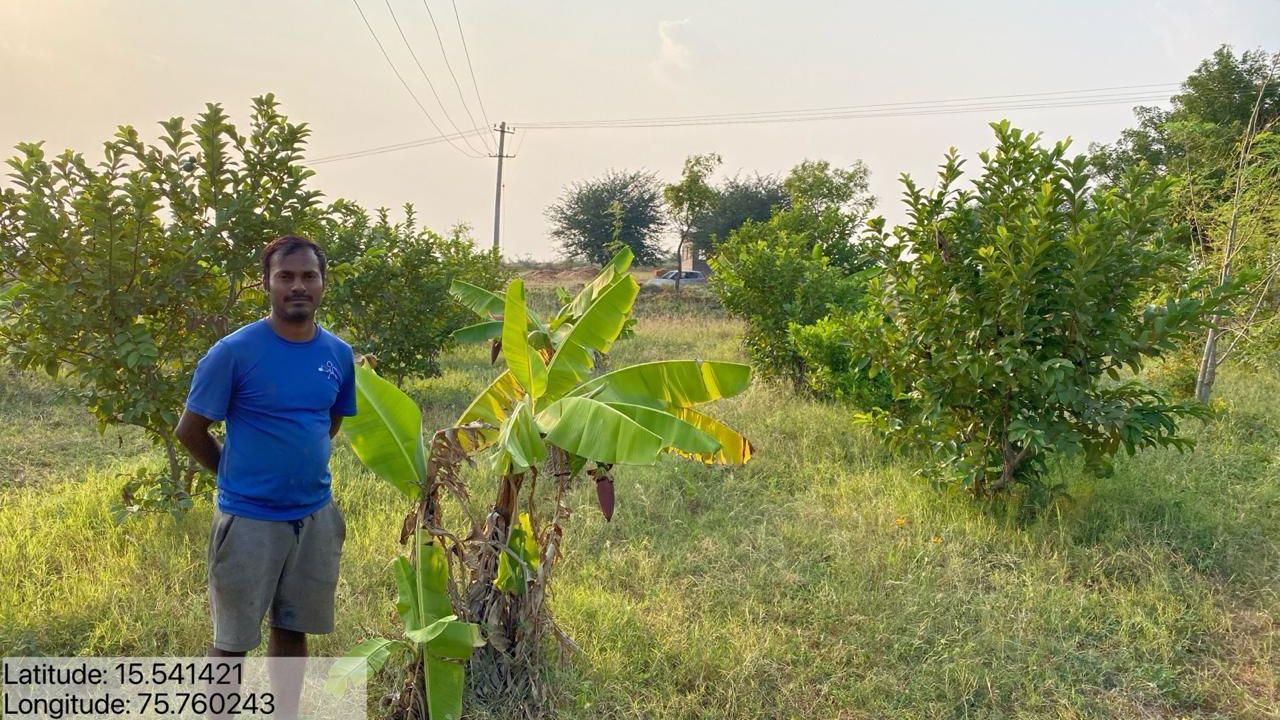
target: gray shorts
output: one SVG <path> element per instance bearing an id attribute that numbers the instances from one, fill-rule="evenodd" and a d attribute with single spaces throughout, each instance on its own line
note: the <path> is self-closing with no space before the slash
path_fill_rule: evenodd
<path id="1" fill-rule="evenodd" d="M 334 627 L 334 601 L 342 546 L 345 539 L 345 523 L 338 508 L 332 503 L 298 521 L 262 521 L 223 513 L 215 508 L 208 551 L 209 603 L 214 632 L 213 646 L 227 652 L 246 652 L 260 645 L 262 620 L 270 608 L 270 626 L 311 634 L 330 633 Z"/>

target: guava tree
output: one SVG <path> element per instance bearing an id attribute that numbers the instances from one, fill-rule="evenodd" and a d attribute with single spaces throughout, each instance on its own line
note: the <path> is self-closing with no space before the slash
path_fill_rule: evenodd
<path id="1" fill-rule="evenodd" d="M 1037 490 L 1048 459 L 1057 453 L 1082 455 L 1091 469 L 1106 472 L 1116 451 L 1190 444 L 1176 432 L 1179 417 L 1204 415 L 1197 405 L 1173 402 L 1133 377 L 1147 359 L 1161 355 L 1203 328 L 1222 305 L 1223 292 L 1198 293 L 1198 286 L 1183 286 L 1185 254 L 1166 239 L 1169 183 L 1130 173 L 1112 188 L 1095 189 L 1086 157 L 1068 157 L 1066 141 L 1042 148 L 1038 135 L 1023 133 L 1004 122 L 994 124 L 997 148 L 980 156 L 984 166 L 970 188 L 960 188 L 961 162 L 953 150 L 945 159 L 934 191 L 926 192 L 904 177 L 909 223 L 888 233 L 881 218 L 873 222 L 867 241 L 884 273 L 872 286 L 882 324 L 850 326 L 852 345 L 866 348 L 872 373 L 888 373 L 898 402 L 870 416 L 896 442 L 933 451 L 949 477 L 983 498 L 1022 484 Z"/>
<path id="2" fill-rule="evenodd" d="M 640 288 L 627 271 L 632 255 L 626 248 L 548 321 L 527 310 L 522 281 L 513 279 L 502 294 L 455 281 L 453 295 L 485 319 L 457 333 L 464 340 L 496 340 L 505 369 L 470 404 L 452 427 L 435 433 L 429 447 L 423 444 L 419 410 L 405 394 L 364 366 L 357 369 L 358 414 L 343 426 L 357 455 L 365 465 L 417 503 L 402 531 L 402 542 L 415 535 L 442 549 L 450 567 L 447 587 L 454 614 L 463 621 L 480 625 L 485 643 L 470 659 L 472 687 L 481 699 L 539 698 L 540 692 L 533 672 L 541 637 L 554 630 L 544 603 L 570 511 L 567 495 L 573 481 L 584 474 L 594 482 L 600 507 L 608 519 L 613 513 L 613 472 L 617 465 L 652 465 L 667 453 L 709 464 L 745 464 L 753 447 L 743 436 L 696 408 L 702 404 L 743 392 L 751 381 L 749 365 L 697 360 L 675 360 L 638 364 L 592 377 L 598 358 L 609 350 L 625 326 Z M 445 528 L 441 503 L 445 495 L 457 498 L 465 511 L 469 495 L 458 470 L 466 462 L 476 462 L 497 480 L 496 496 L 483 518 L 467 514 L 462 532 Z"/>
<path id="3" fill-rule="evenodd" d="M 305 125 L 287 121 L 271 94 L 255 99 L 248 129 L 238 131 L 220 106 L 212 103 L 189 125 L 181 116 L 162 122 L 159 142 L 148 144 L 134 127 L 123 126 L 102 146 L 103 158 L 95 163 L 70 149 L 53 157 L 40 143 L 21 143 L 7 164 L 12 187 L 0 190 L 0 280 L 8 300 L 0 300 L 0 357 L 17 367 L 71 374 L 101 430 L 110 425 L 135 425 L 167 453 L 167 471 L 159 477 L 136 477 L 125 489 L 124 508 L 166 509 L 178 513 L 190 505 L 200 466 L 177 448 L 173 433 L 196 361 L 219 337 L 254 318 L 263 308 L 257 254 L 267 239 L 285 233 L 307 233 L 313 226 L 319 194 L 305 185 L 312 172 L 299 164 L 309 131 Z"/>
<path id="4" fill-rule="evenodd" d="M 329 277 L 323 310 L 357 353 L 376 353 L 378 372 L 398 382 L 410 374 L 427 377 L 439 374 L 438 355 L 450 342 L 450 332 L 471 322 L 470 312 L 453 304 L 448 293 L 452 279 L 461 279 L 486 288 L 499 288 L 509 273 L 502 268 L 496 252 L 476 249 L 466 226 L 456 226 L 445 236 L 418 225 L 414 206 L 405 203 L 403 222 L 393 222 L 384 208 L 370 214 L 351 202 L 337 201 L 329 209 L 318 237 L 329 261 Z M 430 313 L 418 312 L 423 306 L 436 309 Z"/>

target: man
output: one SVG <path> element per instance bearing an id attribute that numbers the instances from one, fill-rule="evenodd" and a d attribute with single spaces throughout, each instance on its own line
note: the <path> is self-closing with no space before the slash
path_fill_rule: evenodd
<path id="1" fill-rule="evenodd" d="M 198 461 L 217 473 L 217 498 L 208 551 L 209 602 L 213 628 L 212 657 L 241 657 L 261 643 L 261 621 L 270 609 L 268 656 L 306 657 L 307 635 L 333 632 L 334 602 L 345 524 L 332 500 L 328 467 L 332 440 L 344 417 L 356 414 L 353 355 L 349 346 L 313 320 L 324 294 L 326 263 L 321 247 L 303 238 L 285 235 L 270 242 L 262 251 L 263 286 L 270 299 L 271 315 L 241 328 L 218 341 L 198 363 L 184 412 L 176 430 L 177 437 Z M 226 421 L 226 443 L 221 449 L 208 430 L 212 422 Z"/>

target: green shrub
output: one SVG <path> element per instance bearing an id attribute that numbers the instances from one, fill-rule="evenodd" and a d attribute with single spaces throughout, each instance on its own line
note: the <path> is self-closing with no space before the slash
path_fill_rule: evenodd
<path id="1" fill-rule="evenodd" d="M 455 278 L 486 288 L 499 288 L 510 272 L 502 268 L 496 252 L 477 250 L 465 226 L 457 226 L 446 237 L 417 226 L 413 206 L 405 205 L 405 221 L 392 224 L 385 209 L 380 209 L 373 220 L 356 205 L 337 203 L 318 239 L 327 248 L 332 266 L 325 310 L 358 354 L 374 354 L 380 372 L 400 382 L 407 375 L 433 376 L 439 373 L 438 354 L 448 345 L 451 332 L 473 322 L 471 314 L 453 302 L 447 292 Z"/>
<path id="2" fill-rule="evenodd" d="M 847 168 L 834 167 L 827 161 L 805 161 L 792 168 L 782 183 L 789 203 L 775 212 L 768 221 L 777 231 L 806 237 L 810 242 L 821 247 L 821 251 L 831 265 L 844 269 L 848 273 L 855 273 L 867 267 L 868 255 L 854 241 L 875 204 L 875 196 L 869 192 L 869 169 L 860 161 L 855 161 Z"/>
<path id="3" fill-rule="evenodd" d="M 892 388 L 889 379 L 870 364 L 870 359 L 864 348 L 855 344 L 849 331 L 850 326 L 876 325 L 884 321 L 872 310 L 865 310 L 849 316 L 839 317 L 825 317 L 810 325 L 792 324 L 788 330 L 788 339 L 806 370 L 803 383 L 813 396 L 844 402 L 861 409 L 885 408 L 892 400 Z"/>
<path id="4" fill-rule="evenodd" d="M 1120 378 L 1121 368 L 1137 372 L 1146 360 L 1174 349 L 1206 324 L 1207 313 L 1216 312 L 1223 295 L 1183 286 L 1185 255 L 1165 243 L 1169 183 L 1146 183 L 1134 173 L 1112 188 L 1094 190 L 1085 157 L 1067 158 L 1065 142 L 1048 149 L 1038 145 L 1039 136 L 1015 130 L 1006 123 L 993 124 L 998 144 L 993 153 L 982 153 L 983 171 L 970 189 L 958 189 L 962 163 L 953 151 L 946 157 L 936 190 L 926 193 L 905 177 L 909 224 L 887 233 L 883 220 L 873 221 L 867 238 L 885 271 L 874 283 L 882 312 L 893 320 L 877 326 L 850 326 L 850 333 L 872 351 L 874 368 L 889 374 L 899 403 L 866 416 L 897 444 L 933 450 L 950 477 L 980 496 L 990 496 L 1017 484 L 1036 486 L 1049 458 L 1058 453 L 1081 453 L 1092 471 L 1107 472 L 1114 452 L 1157 446 L 1187 447 L 1190 443 L 1176 434 L 1178 418 L 1207 412 L 1199 406 L 1174 402 L 1142 383 Z"/>
<path id="5" fill-rule="evenodd" d="M 790 327 L 811 325 L 833 312 L 857 309 L 865 290 L 865 280 L 860 276 L 852 276 L 830 263 L 820 247 L 804 236 L 781 231 L 773 224 L 747 223 L 731 235 L 709 262 L 713 272 L 708 282 L 727 311 L 745 321 L 744 344 L 752 361 L 762 374 L 792 382 L 797 387 L 806 387 L 806 367 L 804 359 L 793 344 Z"/>
<path id="6" fill-rule="evenodd" d="M 828 345 L 822 328 L 809 333 L 803 329 L 832 314 L 858 313 L 863 306 L 870 255 L 854 240 L 874 202 L 867 185 L 868 171 L 859 161 L 844 170 L 824 161 L 805 161 L 792 169 L 782 184 L 786 197 L 766 222 L 746 222 L 731 233 L 708 261 L 713 271 L 709 284 L 727 311 L 745 322 L 744 345 L 761 375 L 787 380 L 795 387 L 830 396 L 841 386 L 844 399 L 863 396 L 851 390 L 858 382 L 852 374 L 837 380 L 843 364 L 861 362 Z M 805 337 L 807 358 L 795 343 Z"/>
<path id="7" fill-rule="evenodd" d="M 1189 400 L 1194 398 L 1199 366 L 1203 349 L 1202 343 L 1192 340 L 1154 359 L 1148 366 L 1144 374 L 1145 378 L 1154 386 L 1168 393 L 1174 398 L 1180 400 Z"/>

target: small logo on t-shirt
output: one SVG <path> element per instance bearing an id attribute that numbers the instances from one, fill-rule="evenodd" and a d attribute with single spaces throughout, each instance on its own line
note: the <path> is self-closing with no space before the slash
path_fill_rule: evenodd
<path id="1" fill-rule="evenodd" d="M 326 361 L 325 364 L 317 368 L 318 371 L 325 374 L 330 378 L 334 380 L 340 380 L 340 374 L 335 364 L 331 361 Z"/>

